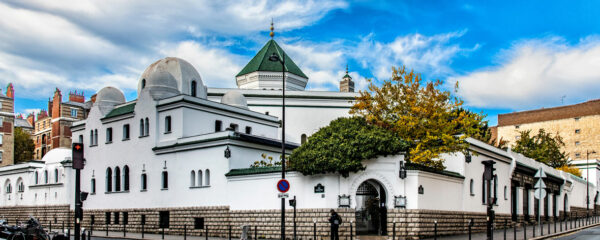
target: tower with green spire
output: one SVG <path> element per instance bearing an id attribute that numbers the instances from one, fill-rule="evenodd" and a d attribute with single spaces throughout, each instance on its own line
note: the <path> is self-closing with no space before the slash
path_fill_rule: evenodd
<path id="1" fill-rule="evenodd" d="M 238 88 L 245 89 L 269 89 L 282 90 L 282 66 L 280 62 L 275 62 L 269 61 L 269 56 L 276 54 L 281 60 L 283 55 L 285 58 L 285 72 L 286 90 L 295 90 L 300 91 L 305 90 L 308 80 L 308 78 L 294 62 L 273 39 L 274 33 L 274 29 L 271 22 L 271 30 L 270 34 L 271 38 L 255 56 L 250 61 L 236 76 L 236 81 Z"/>
<path id="2" fill-rule="evenodd" d="M 348 73 L 348 64 L 346 67 L 346 73 L 345 75 L 340 82 L 340 92 L 354 92 L 354 83 L 351 76 Z"/>

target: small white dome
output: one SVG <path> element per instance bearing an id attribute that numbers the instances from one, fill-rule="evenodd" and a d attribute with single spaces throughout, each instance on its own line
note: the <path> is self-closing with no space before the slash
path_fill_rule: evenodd
<path id="1" fill-rule="evenodd" d="M 72 156 L 72 150 L 68 148 L 55 148 L 46 153 L 42 159 L 42 160 L 45 164 L 60 163 L 63 161 L 67 160 L 71 160 Z"/>
<path id="2" fill-rule="evenodd" d="M 227 92 L 222 96 L 221 103 L 241 108 L 248 109 L 247 101 L 244 95 L 238 91 L 232 90 Z"/>
<path id="3" fill-rule="evenodd" d="M 102 88 L 96 95 L 95 103 L 99 108 L 102 114 L 105 115 L 109 113 L 113 109 L 115 105 L 125 103 L 125 97 L 123 93 L 118 89 L 111 86 Z"/>
<path id="4" fill-rule="evenodd" d="M 182 59 L 173 57 L 166 57 L 155 62 L 148 66 L 142 74 L 138 82 L 138 97 L 142 91 L 147 86 L 149 79 L 154 72 L 165 72 L 170 74 L 175 80 L 177 89 L 181 94 L 192 95 L 201 98 L 206 99 L 207 97 L 206 89 L 199 74 L 193 66 L 188 62 Z M 191 89 L 195 86 L 195 90 Z M 145 81 L 146 85 L 143 85 Z"/>

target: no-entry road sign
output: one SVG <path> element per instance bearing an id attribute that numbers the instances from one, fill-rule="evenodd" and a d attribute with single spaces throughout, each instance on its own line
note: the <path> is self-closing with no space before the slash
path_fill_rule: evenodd
<path id="1" fill-rule="evenodd" d="M 282 179 L 278 181 L 277 186 L 278 191 L 284 193 L 288 191 L 290 187 L 290 186 L 289 182 L 285 179 Z"/>

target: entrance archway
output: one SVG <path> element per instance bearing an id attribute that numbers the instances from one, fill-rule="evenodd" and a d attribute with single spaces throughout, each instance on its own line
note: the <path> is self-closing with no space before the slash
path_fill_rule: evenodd
<path id="1" fill-rule="evenodd" d="M 374 180 L 366 180 L 360 184 L 356 192 L 356 233 L 362 235 L 387 235 L 387 208 L 386 203 L 387 195 L 383 186 L 378 182 Z"/>

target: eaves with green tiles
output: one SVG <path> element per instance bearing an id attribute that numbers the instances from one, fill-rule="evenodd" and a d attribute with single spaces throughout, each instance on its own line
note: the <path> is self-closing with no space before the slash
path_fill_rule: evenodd
<path id="1" fill-rule="evenodd" d="M 282 168 L 279 166 L 275 166 L 277 167 L 264 167 L 248 168 L 232 169 L 227 173 L 224 175 L 228 177 L 231 176 L 235 176 L 254 175 L 259 174 L 276 173 L 280 173 Z"/>
<path id="2" fill-rule="evenodd" d="M 105 119 L 122 115 L 130 113 L 133 113 L 135 108 L 136 103 L 135 102 L 133 103 L 115 108 L 112 110 L 103 118 L 101 119 Z"/>
<path id="3" fill-rule="evenodd" d="M 280 72 L 282 69 L 281 63 L 277 62 L 273 62 L 269 60 L 269 56 L 274 53 L 281 58 L 281 54 L 285 55 L 285 71 L 299 76 L 304 78 L 308 78 L 301 70 L 293 61 L 274 40 L 270 39 L 265 45 L 251 60 L 235 77 L 258 71 Z"/>

